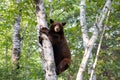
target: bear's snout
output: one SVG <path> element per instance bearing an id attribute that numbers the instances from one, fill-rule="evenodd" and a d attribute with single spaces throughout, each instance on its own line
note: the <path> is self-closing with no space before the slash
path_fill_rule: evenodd
<path id="1" fill-rule="evenodd" d="M 60 30 L 59 26 L 57 24 L 54 28 L 55 33 L 56 32 L 59 32 Z"/>

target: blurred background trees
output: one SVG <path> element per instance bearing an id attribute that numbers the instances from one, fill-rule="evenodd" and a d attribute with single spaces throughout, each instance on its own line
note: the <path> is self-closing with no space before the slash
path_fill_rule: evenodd
<path id="1" fill-rule="evenodd" d="M 0 80 L 9 80 L 11 77 L 11 69 L 12 71 L 11 65 L 12 45 L 13 26 L 15 22 L 15 19 L 18 13 L 19 13 L 18 8 L 21 8 L 22 12 L 21 13 L 21 20 L 20 24 L 21 32 L 20 31 L 21 36 L 25 36 L 24 37 L 23 41 L 22 39 L 21 52 L 20 67 L 18 76 L 17 77 L 18 80 L 38 80 L 36 79 L 44 80 L 44 75 L 41 67 L 41 61 L 38 48 L 38 41 L 36 29 L 36 23 L 37 25 L 36 17 L 35 8 L 33 0 L 23 0 L 18 4 L 16 4 L 16 0 L 1 0 L 0 5 Z M 79 65 L 83 56 L 84 50 L 82 39 L 80 23 L 79 19 L 80 9 L 80 5 L 79 7 L 80 0 L 52 0 L 52 2 L 47 1 L 49 0 L 44 0 L 46 10 L 47 18 L 48 23 L 50 18 L 54 20 L 67 22 L 67 24 L 65 27 L 65 34 L 67 38 L 71 50 L 72 56 L 72 62 L 70 68 L 59 76 L 58 80 L 65 80 L 69 77 L 73 80 L 75 80 L 79 67 Z M 96 67 L 96 76 L 98 80 L 119 80 L 120 78 L 120 1 L 118 0 L 113 0 L 111 11 L 108 22 L 108 27 L 104 35 L 97 66 Z M 106 0 L 87 0 L 86 5 L 86 17 L 88 27 L 90 28 L 93 24 L 96 18 L 96 14 L 100 14 L 101 10 L 105 4 Z M 96 47 L 93 51 L 93 56 L 95 56 L 97 45 L 93 45 Z M 87 72 L 85 72 L 84 80 L 87 80 L 88 78 Z M 89 35 L 91 36 L 91 34 L 89 31 Z M 49 14 L 52 13 L 52 16 Z M 98 43 L 99 41 L 95 42 Z"/>

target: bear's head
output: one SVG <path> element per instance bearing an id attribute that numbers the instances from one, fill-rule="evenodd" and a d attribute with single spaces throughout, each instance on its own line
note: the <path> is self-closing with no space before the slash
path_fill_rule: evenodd
<path id="1" fill-rule="evenodd" d="M 64 23 L 55 22 L 51 19 L 50 20 L 50 31 L 57 33 L 63 33 L 63 31 L 64 25 L 67 23 L 63 22 Z"/>

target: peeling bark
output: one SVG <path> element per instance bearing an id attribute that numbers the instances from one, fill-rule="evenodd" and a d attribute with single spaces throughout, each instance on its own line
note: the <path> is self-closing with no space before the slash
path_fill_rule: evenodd
<path id="1" fill-rule="evenodd" d="M 57 78 L 55 70 L 55 66 L 54 57 L 52 45 L 48 37 L 46 37 L 48 36 L 40 32 L 40 29 L 43 27 L 48 27 L 46 19 L 46 15 L 44 7 L 44 3 L 43 0 L 34 0 L 34 1 L 36 8 L 36 13 L 38 25 L 37 26 L 38 33 L 38 37 L 42 37 L 43 39 L 42 44 L 41 48 L 42 46 L 41 56 L 43 65 L 43 69 L 45 72 L 45 80 L 57 80 Z M 40 43 L 39 44 L 40 46 Z"/>

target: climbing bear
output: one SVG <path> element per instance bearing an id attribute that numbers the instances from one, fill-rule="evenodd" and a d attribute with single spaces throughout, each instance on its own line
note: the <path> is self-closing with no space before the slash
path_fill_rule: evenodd
<path id="1" fill-rule="evenodd" d="M 41 28 L 40 32 L 45 33 L 47 35 L 51 42 L 53 47 L 54 55 L 55 63 L 56 67 L 56 71 L 57 75 L 58 75 L 64 71 L 69 67 L 71 60 L 71 55 L 70 50 L 67 43 L 66 38 L 65 39 L 63 28 L 64 30 L 64 25 L 67 23 L 63 23 L 55 22 L 51 19 L 50 20 L 50 29 L 48 29 L 45 27 Z M 40 39 L 40 43 L 42 43 L 42 39 Z"/>

